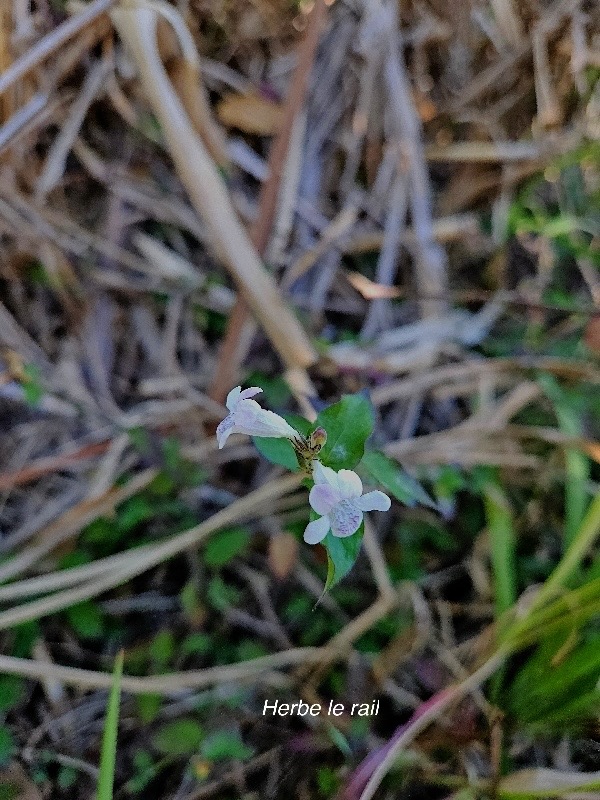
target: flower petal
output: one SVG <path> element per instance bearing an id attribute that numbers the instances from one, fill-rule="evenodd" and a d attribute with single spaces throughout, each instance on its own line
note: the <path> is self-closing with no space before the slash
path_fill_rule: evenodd
<path id="1" fill-rule="evenodd" d="M 241 386 L 237 386 L 228 393 L 226 400 L 226 406 L 229 411 L 234 411 L 240 399 L 241 391 Z"/>
<path id="2" fill-rule="evenodd" d="M 371 511 L 375 510 L 380 511 L 388 511 L 391 506 L 391 499 L 381 491 L 371 491 L 354 500 L 355 505 L 362 511 Z"/>
<path id="3" fill-rule="evenodd" d="M 341 538 L 353 535 L 359 528 L 363 519 L 363 512 L 355 505 L 355 501 L 350 499 L 345 499 L 338 503 L 329 516 L 333 535 Z"/>
<path id="4" fill-rule="evenodd" d="M 240 394 L 240 399 L 248 399 L 253 397 L 258 394 L 264 391 L 259 387 L 249 387 L 249 388 L 242 390 Z"/>
<path id="5" fill-rule="evenodd" d="M 327 484 L 338 490 L 339 486 L 337 476 L 334 470 L 323 465 L 318 461 L 313 461 L 313 479 L 316 485 Z"/>
<path id="6" fill-rule="evenodd" d="M 230 414 L 221 421 L 216 430 L 216 434 L 219 449 L 221 449 L 225 444 L 230 434 L 234 432 L 235 422 L 233 414 Z"/>
<path id="7" fill-rule="evenodd" d="M 337 473 L 339 486 L 343 497 L 348 498 L 359 498 L 362 494 L 362 482 L 357 473 L 351 470 L 343 469 Z"/>
<path id="8" fill-rule="evenodd" d="M 314 511 L 320 515 L 328 515 L 336 505 L 342 499 L 337 491 L 332 487 L 327 484 L 317 484 L 310 489 L 309 498 L 309 502 Z"/>
<path id="9" fill-rule="evenodd" d="M 234 413 L 236 428 L 239 432 L 249 435 L 267 438 L 297 438 L 297 432 L 280 416 L 270 411 L 261 408 L 255 400 L 241 400 Z"/>
<path id="10" fill-rule="evenodd" d="M 329 517 L 323 516 L 318 519 L 313 521 L 308 524 L 304 532 L 304 541 L 309 544 L 316 544 L 322 541 L 329 531 L 330 527 Z"/>
<path id="11" fill-rule="evenodd" d="M 261 424 L 270 431 L 268 434 L 259 434 L 264 436 L 288 438 L 292 439 L 297 438 L 298 432 L 283 419 L 282 417 L 275 413 L 261 408 L 259 418 Z"/>

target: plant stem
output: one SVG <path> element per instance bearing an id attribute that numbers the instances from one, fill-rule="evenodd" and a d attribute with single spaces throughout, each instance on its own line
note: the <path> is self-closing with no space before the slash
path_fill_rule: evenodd
<path id="1" fill-rule="evenodd" d="M 100 766 L 97 793 L 97 800 L 112 800 L 116 757 L 122 672 L 124 659 L 124 653 L 121 649 L 116 659 L 113 674 L 113 681 L 108 703 L 103 734 Z"/>

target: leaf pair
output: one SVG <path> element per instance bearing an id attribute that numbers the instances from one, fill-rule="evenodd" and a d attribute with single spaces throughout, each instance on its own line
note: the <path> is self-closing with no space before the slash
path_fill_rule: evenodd
<path id="1" fill-rule="evenodd" d="M 401 502 L 411 506 L 419 503 L 436 507 L 421 486 L 382 453 L 375 451 L 365 452 L 365 445 L 374 428 L 374 412 L 371 403 L 363 394 L 344 395 L 340 401 L 324 409 L 313 424 L 300 417 L 289 415 L 284 419 L 306 438 L 319 426 L 327 432 L 327 440 L 317 458 L 325 466 L 337 471 L 359 469 L 362 475 L 382 485 Z M 359 554 L 365 525 L 361 524 L 357 532 L 347 537 L 337 537 L 330 531 L 322 541 L 328 555 L 328 569 L 325 591 L 329 590 L 346 576 L 354 564 Z M 263 438 L 253 437 L 257 448 L 267 459 L 292 471 L 299 471 L 300 467 L 292 443 L 287 439 Z M 317 516 L 312 512 L 311 521 Z"/>

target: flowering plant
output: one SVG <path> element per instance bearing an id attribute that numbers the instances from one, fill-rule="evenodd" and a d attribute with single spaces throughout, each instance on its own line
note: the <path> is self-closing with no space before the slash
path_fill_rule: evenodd
<path id="1" fill-rule="evenodd" d="M 268 410 L 263 409 L 255 400 L 249 399 L 263 392 L 260 387 L 253 387 L 243 390 L 238 386 L 229 392 L 226 401 L 226 406 L 230 413 L 218 426 L 216 432 L 219 449 L 224 446 L 229 436 L 233 433 L 239 433 L 266 438 L 283 438 L 294 439 L 297 433 L 282 417 Z"/>
<path id="2" fill-rule="evenodd" d="M 361 478 L 354 471 L 343 469 L 337 472 L 316 462 L 313 473 L 315 483 L 309 493 L 309 502 L 313 510 L 320 516 L 308 524 L 304 533 L 304 540 L 310 544 L 315 544 L 323 540 L 330 530 L 335 537 L 343 538 L 356 534 L 363 521 L 363 512 L 376 510 L 381 511 L 388 511 L 391 505 L 390 498 L 381 491 L 373 491 L 363 494 Z"/>
<path id="3" fill-rule="evenodd" d="M 304 531 L 304 540 L 310 544 L 323 543 L 328 553 L 328 573 L 326 589 L 331 588 L 347 574 L 358 556 L 364 528 L 364 513 L 371 511 L 388 511 L 391 506 L 390 498 L 379 489 L 363 493 L 363 482 L 354 468 L 361 468 L 367 478 L 374 479 L 401 501 L 413 505 L 416 501 L 432 504 L 424 490 L 384 455 L 375 451 L 365 452 L 365 444 L 373 429 L 374 417 L 371 403 L 363 395 L 346 395 L 339 402 L 324 409 L 313 424 L 300 417 L 287 417 L 290 421 L 262 407 L 252 398 L 263 391 L 257 386 L 243 390 L 238 386 L 229 393 L 226 403 L 229 413 L 216 429 L 218 444 L 221 449 L 231 434 L 240 433 L 253 436 L 258 450 L 272 462 L 284 465 L 291 470 L 305 472 L 312 517 Z"/>

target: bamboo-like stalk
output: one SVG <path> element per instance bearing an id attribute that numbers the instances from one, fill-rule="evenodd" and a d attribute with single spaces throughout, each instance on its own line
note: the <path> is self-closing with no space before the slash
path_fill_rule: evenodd
<path id="1" fill-rule="evenodd" d="M 221 169 L 228 170 L 230 166 L 225 137 L 214 120 L 201 74 L 200 61 L 193 39 L 183 19 L 175 9 L 166 9 L 163 5 L 160 10 L 170 19 L 171 24 L 165 19 L 159 19 L 157 27 L 157 41 L 158 51 L 175 90 L 178 95 L 193 126 L 205 145 L 211 157 Z"/>
<path id="2" fill-rule="evenodd" d="M 283 301 L 273 280 L 262 263 L 249 237 L 236 214 L 223 181 L 206 148 L 196 133 L 160 59 L 156 37 L 157 11 L 150 7 L 123 3 L 110 14 L 119 34 L 128 47 L 137 65 L 142 85 L 149 102 L 161 125 L 166 142 L 181 180 L 188 192 L 193 205 L 208 227 L 215 247 L 235 280 L 248 304 L 288 368 L 305 368 L 316 361 L 316 354 L 299 322 Z"/>
<path id="3" fill-rule="evenodd" d="M 220 168 L 227 170 L 230 166 L 226 146 L 225 138 L 212 117 L 206 92 L 202 83 L 200 69 L 182 57 L 181 57 L 172 59 L 168 66 L 168 74 L 196 130 L 203 140 L 211 156 Z"/>

